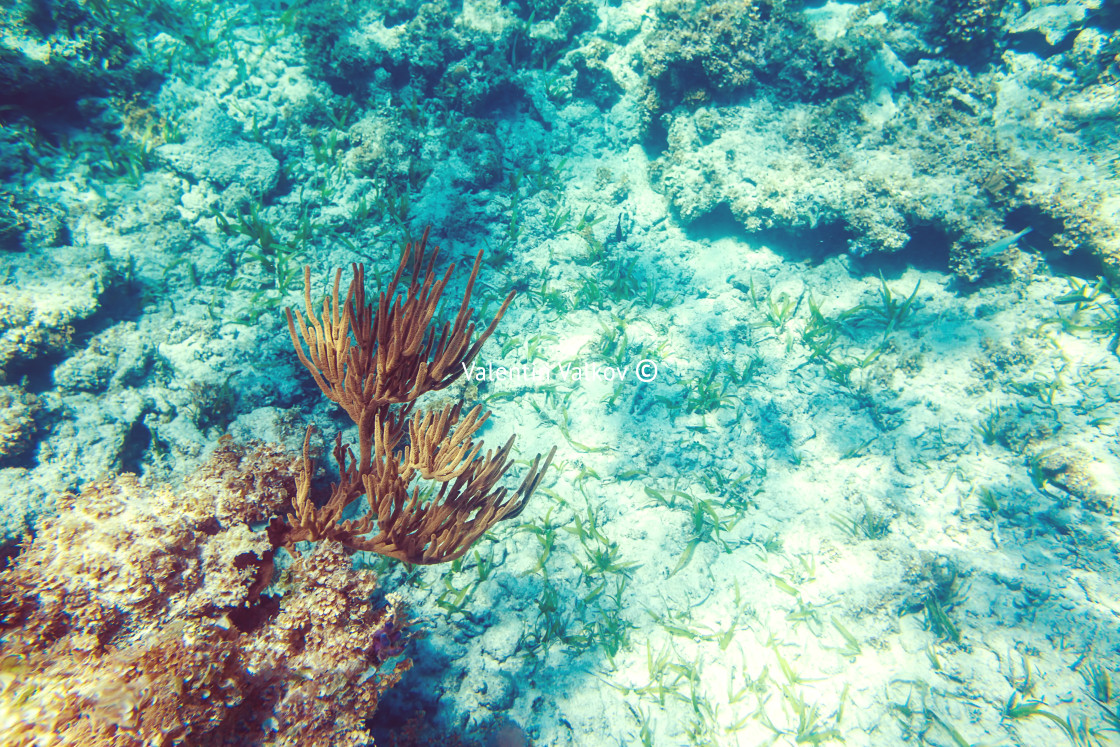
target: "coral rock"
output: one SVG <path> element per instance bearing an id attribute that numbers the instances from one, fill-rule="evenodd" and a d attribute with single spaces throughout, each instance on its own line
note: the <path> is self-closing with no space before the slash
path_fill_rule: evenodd
<path id="1" fill-rule="evenodd" d="M 148 486 L 128 473 L 61 499 L 61 514 L 44 522 L 0 580 L 0 742 L 6 745 L 58 744 L 107 745 L 340 745 L 369 743 L 363 722 L 410 663 L 390 661 L 401 653 L 408 634 L 400 602 L 374 605 L 375 578 L 353 569 L 349 558 L 338 544 L 322 543 L 287 569 L 271 587 L 274 549 L 262 527 L 294 494 L 291 459 L 264 446 L 246 451 L 226 439 L 208 462 L 178 489 Z"/>

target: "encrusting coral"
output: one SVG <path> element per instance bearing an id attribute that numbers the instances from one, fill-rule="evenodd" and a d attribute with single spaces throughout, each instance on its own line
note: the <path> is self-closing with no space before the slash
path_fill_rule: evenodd
<path id="1" fill-rule="evenodd" d="M 363 720 L 375 710 L 379 696 L 396 682 L 411 662 L 389 660 L 401 653 L 407 633 L 400 601 L 377 607 L 370 601 L 377 584 L 372 574 L 354 570 L 347 554 L 337 543 L 323 543 L 273 580 L 273 547 L 258 526 L 294 496 L 291 458 L 265 446 L 247 450 L 224 440 L 208 462 L 175 491 L 145 486 L 131 473 L 92 486 L 66 499 L 57 517 L 44 520 L 11 567 L 0 573 L 0 627 L 5 628 L 0 657 L 0 745 L 72 744 L 87 747 L 191 744 L 341 745 L 369 743 Z"/>
<path id="2" fill-rule="evenodd" d="M 0 745 L 148 746 L 153 745 L 277 745 L 338 747 L 371 743 L 364 721 L 412 663 L 401 657 L 410 632 L 401 602 L 393 593 L 377 605 L 375 575 L 352 568 L 352 551 L 369 550 L 418 564 L 457 559 L 490 525 L 519 514 L 550 464 L 555 449 L 541 462 L 539 455 L 513 495 L 496 485 L 509 468 L 513 440 L 486 454 L 472 438 L 489 417 L 478 406 L 463 414 L 463 403 L 413 415 L 416 397 L 450 385 L 474 358 L 512 301 L 512 295 L 476 340 L 469 302 L 481 255 L 476 261 L 454 324 L 433 325 L 438 303 L 453 269 L 434 281 L 435 250 L 426 258 L 427 231 L 415 249 L 412 279 L 403 298 L 394 298 L 414 245 L 407 245 L 396 273 L 374 307 L 364 304 L 364 271 L 356 266 L 344 308 L 339 301 L 339 274 L 319 320 L 311 315 L 310 291 L 305 294 L 310 322 L 297 313 L 287 315 L 299 357 L 325 393 L 345 408 L 359 427 L 359 458 L 337 438 L 334 452 L 342 475 L 322 507 L 314 503 L 308 429 L 301 461 L 266 446 L 240 447 L 224 436 L 210 459 L 177 489 L 148 486 L 129 473 L 61 498 L 58 515 L 43 520 L 0 579 Z M 345 508 L 365 494 L 371 510 L 359 519 L 343 520 Z M 273 558 L 284 547 L 295 561 L 277 575 Z M 439 485 L 431 494 L 411 485 L 418 479 Z M 307 554 L 295 551 L 302 540 L 318 542 Z M 300 346 L 297 324 L 310 352 Z"/>
<path id="3" fill-rule="evenodd" d="M 355 550 L 371 551 L 416 564 L 444 563 L 460 557 L 495 522 L 519 515 L 553 459 L 555 447 L 542 462 L 538 454 L 522 484 L 512 495 L 496 485 L 509 468 L 513 437 L 499 450 L 480 456 L 482 445 L 471 438 L 489 417 L 478 405 L 463 417 L 462 402 L 416 416 L 411 413 L 419 395 L 447 387 L 467 369 L 508 308 L 514 294 L 509 294 L 488 327 L 475 339 L 469 299 L 479 271 L 482 253 L 477 254 L 454 324 L 432 325 L 440 299 L 455 267 L 451 265 L 437 282 L 434 270 L 439 248 L 427 249 L 428 229 L 419 242 L 405 246 L 395 275 L 374 304 L 365 302 L 364 269 L 356 264 L 344 304 L 339 298 L 341 270 L 336 271 L 332 293 L 324 300 L 321 314 L 316 318 L 310 292 L 310 270 L 305 268 L 305 302 L 307 319 L 298 311 L 286 310 L 290 335 L 299 357 L 325 395 L 342 407 L 358 427 L 358 459 L 337 435 L 334 456 L 341 475 L 324 504 L 317 507 L 311 495 L 310 427 L 305 438 L 303 468 L 299 475 L 293 513 L 270 528 L 275 545 L 291 548 L 299 541 L 332 538 Z M 365 495 L 370 509 L 358 519 L 342 519 L 347 507 Z M 413 261 L 410 280 L 403 301 L 396 294 L 411 257 Z M 440 486 L 432 498 L 426 500 L 417 478 Z M 409 444 L 400 446 L 407 431 Z"/>

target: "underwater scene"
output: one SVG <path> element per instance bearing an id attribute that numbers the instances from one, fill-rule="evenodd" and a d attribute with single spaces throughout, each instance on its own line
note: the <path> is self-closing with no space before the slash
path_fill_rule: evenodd
<path id="1" fill-rule="evenodd" d="M 3 0 L 0 24 L 0 747 L 213 745 L 527 747 L 781 746 L 1104 747 L 1120 741 L 1120 6 L 1110 0 L 219 0 Z"/>

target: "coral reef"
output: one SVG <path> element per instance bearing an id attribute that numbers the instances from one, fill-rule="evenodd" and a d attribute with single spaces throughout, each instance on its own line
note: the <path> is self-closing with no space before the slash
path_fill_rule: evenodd
<path id="1" fill-rule="evenodd" d="M 373 712 L 382 693 L 397 681 L 410 663 L 389 661 L 400 654 L 407 636 L 402 606 L 392 597 L 384 607 L 372 604 L 376 584 L 369 572 L 354 571 L 348 556 L 337 543 L 322 543 L 273 579 L 272 547 L 259 525 L 293 497 L 292 461 L 269 447 L 239 448 L 225 440 L 208 463 L 178 489 L 145 486 L 132 474 L 89 486 L 78 495 L 66 497 L 59 516 L 45 520 L 10 568 L 0 573 L 0 625 L 4 630 L 0 664 L 0 741 L 6 745 L 45 744 L 121 745 L 178 744 L 354 745 L 367 743 L 363 719 Z"/>
<path id="2" fill-rule="evenodd" d="M 18 251 L 39 245 L 58 246 L 66 242 L 69 236 L 68 229 L 62 219 L 61 212 L 57 207 L 45 204 L 43 200 L 27 193 L 0 190 L 0 251 Z M 18 162 L 20 156 L 4 143 L 0 143 L 0 156 L 6 160 L 10 158 Z"/>
<path id="3" fill-rule="evenodd" d="M 30 265 L 13 268 L 14 281 L 0 285 L 0 381 L 13 381 L 26 374 L 36 379 L 50 369 L 43 362 L 60 355 L 69 349 L 75 325 L 95 314 L 100 308 L 104 295 L 121 277 L 113 262 L 103 249 L 65 247 L 42 252 Z M 44 267 L 50 268 L 48 273 L 41 272 Z"/>
<path id="4" fill-rule="evenodd" d="M 1115 720 L 1116 582 L 1117 292 L 1120 269 L 1120 38 L 1116 5 L 1097 0 L 941 0 L 794 3 L 789 0 L 321 0 L 243 5 L 192 1 L 11 0 L 0 16 L 0 278 L 0 552 L 9 563 L 0 610 L 0 743 L 366 743 L 363 725 L 377 701 L 377 745 L 792 742 L 874 746 L 912 741 L 1044 745 L 1106 737 Z M 353 346 L 328 335 L 321 297 L 351 324 L 349 263 L 365 262 L 367 304 L 394 274 L 397 244 L 433 222 L 453 248 L 490 245 L 472 298 L 485 330 L 511 289 L 521 294 L 482 354 L 485 364 L 657 365 L 656 381 L 463 382 L 416 399 L 367 408 L 341 371 L 322 366 L 329 401 L 291 353 L 280 309 L 294 305 L 346 363 Z M 461 474 L 486 505 L 461 522 L 438 481 L 504 443 L 512 422 L 525 457 L 560 444 L 556 481 L 523 506 L 519 474 L 501 497 Z M 231 482 L 200 485 L 196 472 L 219 434 L 300 448 L 308 421 L 326 435 L 325 470 L 313 472 L 314 434 L 301 457 L 220 468 Z M 408 633 L 395 601 L 387 609 L 347 559 L 370 565 L 428 621 L 415 668 L 385 696 Z M 374 544 L 392 557 L 449 563 L 422 568 L 350 551 Z M 192 509 L 227 492 L 257 501 L 252 505 Z M 452 327 L 468 272 L 446 286 Z M 305 311 L 299 269 L 311 265 L 315 309 Z M 144 476 L 98 483 L 77 497 L 58 497 L 122 470 Z M 287 496 L 235 476 L 251 469 Z M 20 558 L 9 538 L 35 534 Z"/>
<path id="5" fill-rule="evenodd" d="M 653 175 L 685 221 L 692 221 L 724 205 L 749 232 L 773 229 L 800 230 L 840 224 L 850 233 L 849 249 L 858 254 L 903 249 L 918 230 L 935 231 L 964 246 L 982 246 L 1003 237 L 1001 196 L 983 189 L 984 183 L 1013 183 L 1022 178 L 1014 160 L 998 142 L 976 127 L 979 115 L 956 103 L 954 98 L 974 99 L 954 86 L 961 79 L 943 66 L 926 66 L 912 72 L 912 87 L 936 88 L 946 95 L 945 103 L 935 110 L 905 99 L 892 120 L 873 133 L 845 103 L 775 107 L 768 102 L 668 114 L 668 151 L 653 166 Z M 907 132 L 925 132 L 922 161 L 907 141 Z M 953 168 L 935 167 L 937 159 Z"/>
<path id="6" fill-rule="evenodd" d="M 32 445 L 36 426 L 35 418 L 39 410 L 39 403 L 34 395 L 12 386 L 0 386 L 0 464 L 5 466 L 28 453 Z"/>
<path id="7" fill-rule="evenodd" d="M 75 0 L 46 3 L 18 0 L 0 9 L 0 26 L 17 33 L 23 44 L 6 44 L 7 38 L 0 40 L 0 77 L 6 81 L 0 96 L 0 106 L 18 103 L 22 108 L 32 101 L 35 109 L 46 110 L 62 106 L 73 106 L 82 97 L 106 93 L 116 86 L 135 85 L 135 77 L 127 67 L 133 51 L 125 35 L 105 18 L 90 12 Z"/>
<path id="8" fill-rule="evenodd" d="M 1120 216 L 1114 199 L 1116 115 L 1120 108 L 1115 39 L 1091 24 L 1096 3 L 1040 4 L 1025 13 L 1000 0 L 963 0 L 951 3 L 882 4 L 841 11 L 834 5 L 801 11 L 780 2 L 748 3 L 748 12 L 731 12 L 720 4 L 701 5 L 683 1 L 659 3 L 653 24 L 627 46 L 632 59 L 641 60 L 642 82 L 631 89 L 648 146 L 659 152 L 650 174 L 684 222 L 691 223 L 716 211 L 728 212 L 750 233 L 775 229 L 804 239 L 807 231 L 824 227 L 830 240 L 841 232 L 856 255 L 914 249 L 973 281 L 991 266 L 1010 266 L 1017 252 L 997 259 L 984 251 L 1023 228 L 1034 229 L 1023 249 L 1092 256 L 1111 279 L 1119 278 Z M 1042 58 L 1020 52 L 1037 28 L 1045 29 L 1050 50 Z M 1054 141 L 1069 144 L 1060 163 L 1055 162 Z M 1004 54 L 1003 71 L 986 65 Z"/>
<path id="9" fill-rule="evenodd" d="M 980 65 L 990 61 L 997 51 L 997 41 L 1004 31 L 1000 19 L 1009 4 L 1004 0 L 953 0 L 949 2 L 924 2 L 909 4 L 900 7 L 900 21 L 912 18 L 921 24 L 931 45 L 941 47 L 956 61 L 965 65 Z"/>
<path id="10" fill-rule="evenodd" d="M 861 83 L 868 50 L 861 38 L 823 41 L 814 34 L 801 10 L 782 0 L 758 0 L 744 4 L 733 2 L 702 3 L 689 0 L 662 1 L 656 25 L 641 53 L 649 93 L 646 98 L 646 123 L 654 123 L 659 115 L 683 103 L 693 107 L 761 86 L 807 101 L 839 95 Z"/>
<path id="11" fill-rule="evenodd" d="M 166 163 L 170 169 L 192 180 L 199 181 L 206 180 L 222 188 L 233 186 L 233 193 L 223 197 L 229 203 L 235 196 L 242 199 L 263 194 L 274 188 L 279 177 L 279 165 L 263 145 L 240 138 L 240 125 L 219 110 L 216 104 L 211 101 L 202 105 L 198 116 L 183 143 L 165 143 L 156 147 L 156 155 Z"/>
<path id="12" fill-rule="evenodd" d="M 453 383 L 473 360 L 513 300 L 512 292 L 486 329 L 476 336 L 469 303 L 482 258 L 477 255 L 457 317 L 441 326 L 433 320 L 454 265 L 437 282 L 434 271 L 439 249 L 427 251 L 427 234 L 404 248 L 396 274 L 374 304 L 365 305 L 363 268 L 357 267 L 344 303 L 339 298 L 340 273 L 318 319 L 311 303 L 309 268 L 305 271 L 307 318 L 288 312 L 289 329 L 298 354 L 324 393 L 344 408 L 359 427 L 359 459 L 337 439 L 335 454 L 342 475 L 324 506 L 314 504 L 308 428 L 300 467 L 271 447 L 238 448 L 225 436 L 207 463 L 177 490 L 147 486 L 130 472 L 62 498 L 57 516 L 44 520 L 9 568 L 0 573 L 0 739 L 6 744 L 39 744 L 52 735 L 66 743 L 97 745 L 185 744 L 358 745 L 369 739 L 363 722 L 411 663 L 398 658 L 408 637 L 402 604 L 391 594 L 384 606 L 374 606 L 375 578 L 352 568 L 350 552 L 360 548 L 421 564 L 458 559 L 494 522 L 519 514 L 547 469 L 554 453 L 534 461 L 524 482 L 512 495 L 496 485 L 508 469 L 513 440 L 486 455 L 472 437 L 489 417 L 478 407 L 461 416 L 462 404 L 412 415 L 417 397 Z M 105 344 L 59 373 L 76 390 L 106 387 L 97 360 L 124 352 L 107 334 Z M 368 495 L 371 511 L 358 521 L 341 520 L 348 505 Z M 283 545 L 296 559 L 275 578 L 274 554 Z M 422 500 L 416 477 L 442 486 L 433 497 Z M 9 412 L 17 416 L 18 389 L 8 386 Z M 307 555 L 295 550 L 301 541 L 318 542 Z M 399 286 L 412 258 L 410 281 Z M 287 521 L 275 518 L 290 505 Z"/>

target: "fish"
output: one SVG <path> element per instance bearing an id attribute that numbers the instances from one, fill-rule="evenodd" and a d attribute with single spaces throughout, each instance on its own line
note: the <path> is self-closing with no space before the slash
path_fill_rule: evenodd
<path id="1" fill-rule="evenodd" d="M 1007 250 L 1021 238 L 1033 230 L 1029 227 L 1019 232 L 990 244 L 980 249 L 979 254 L 979 258 L 990 258 L 1000 254 Z"/>

